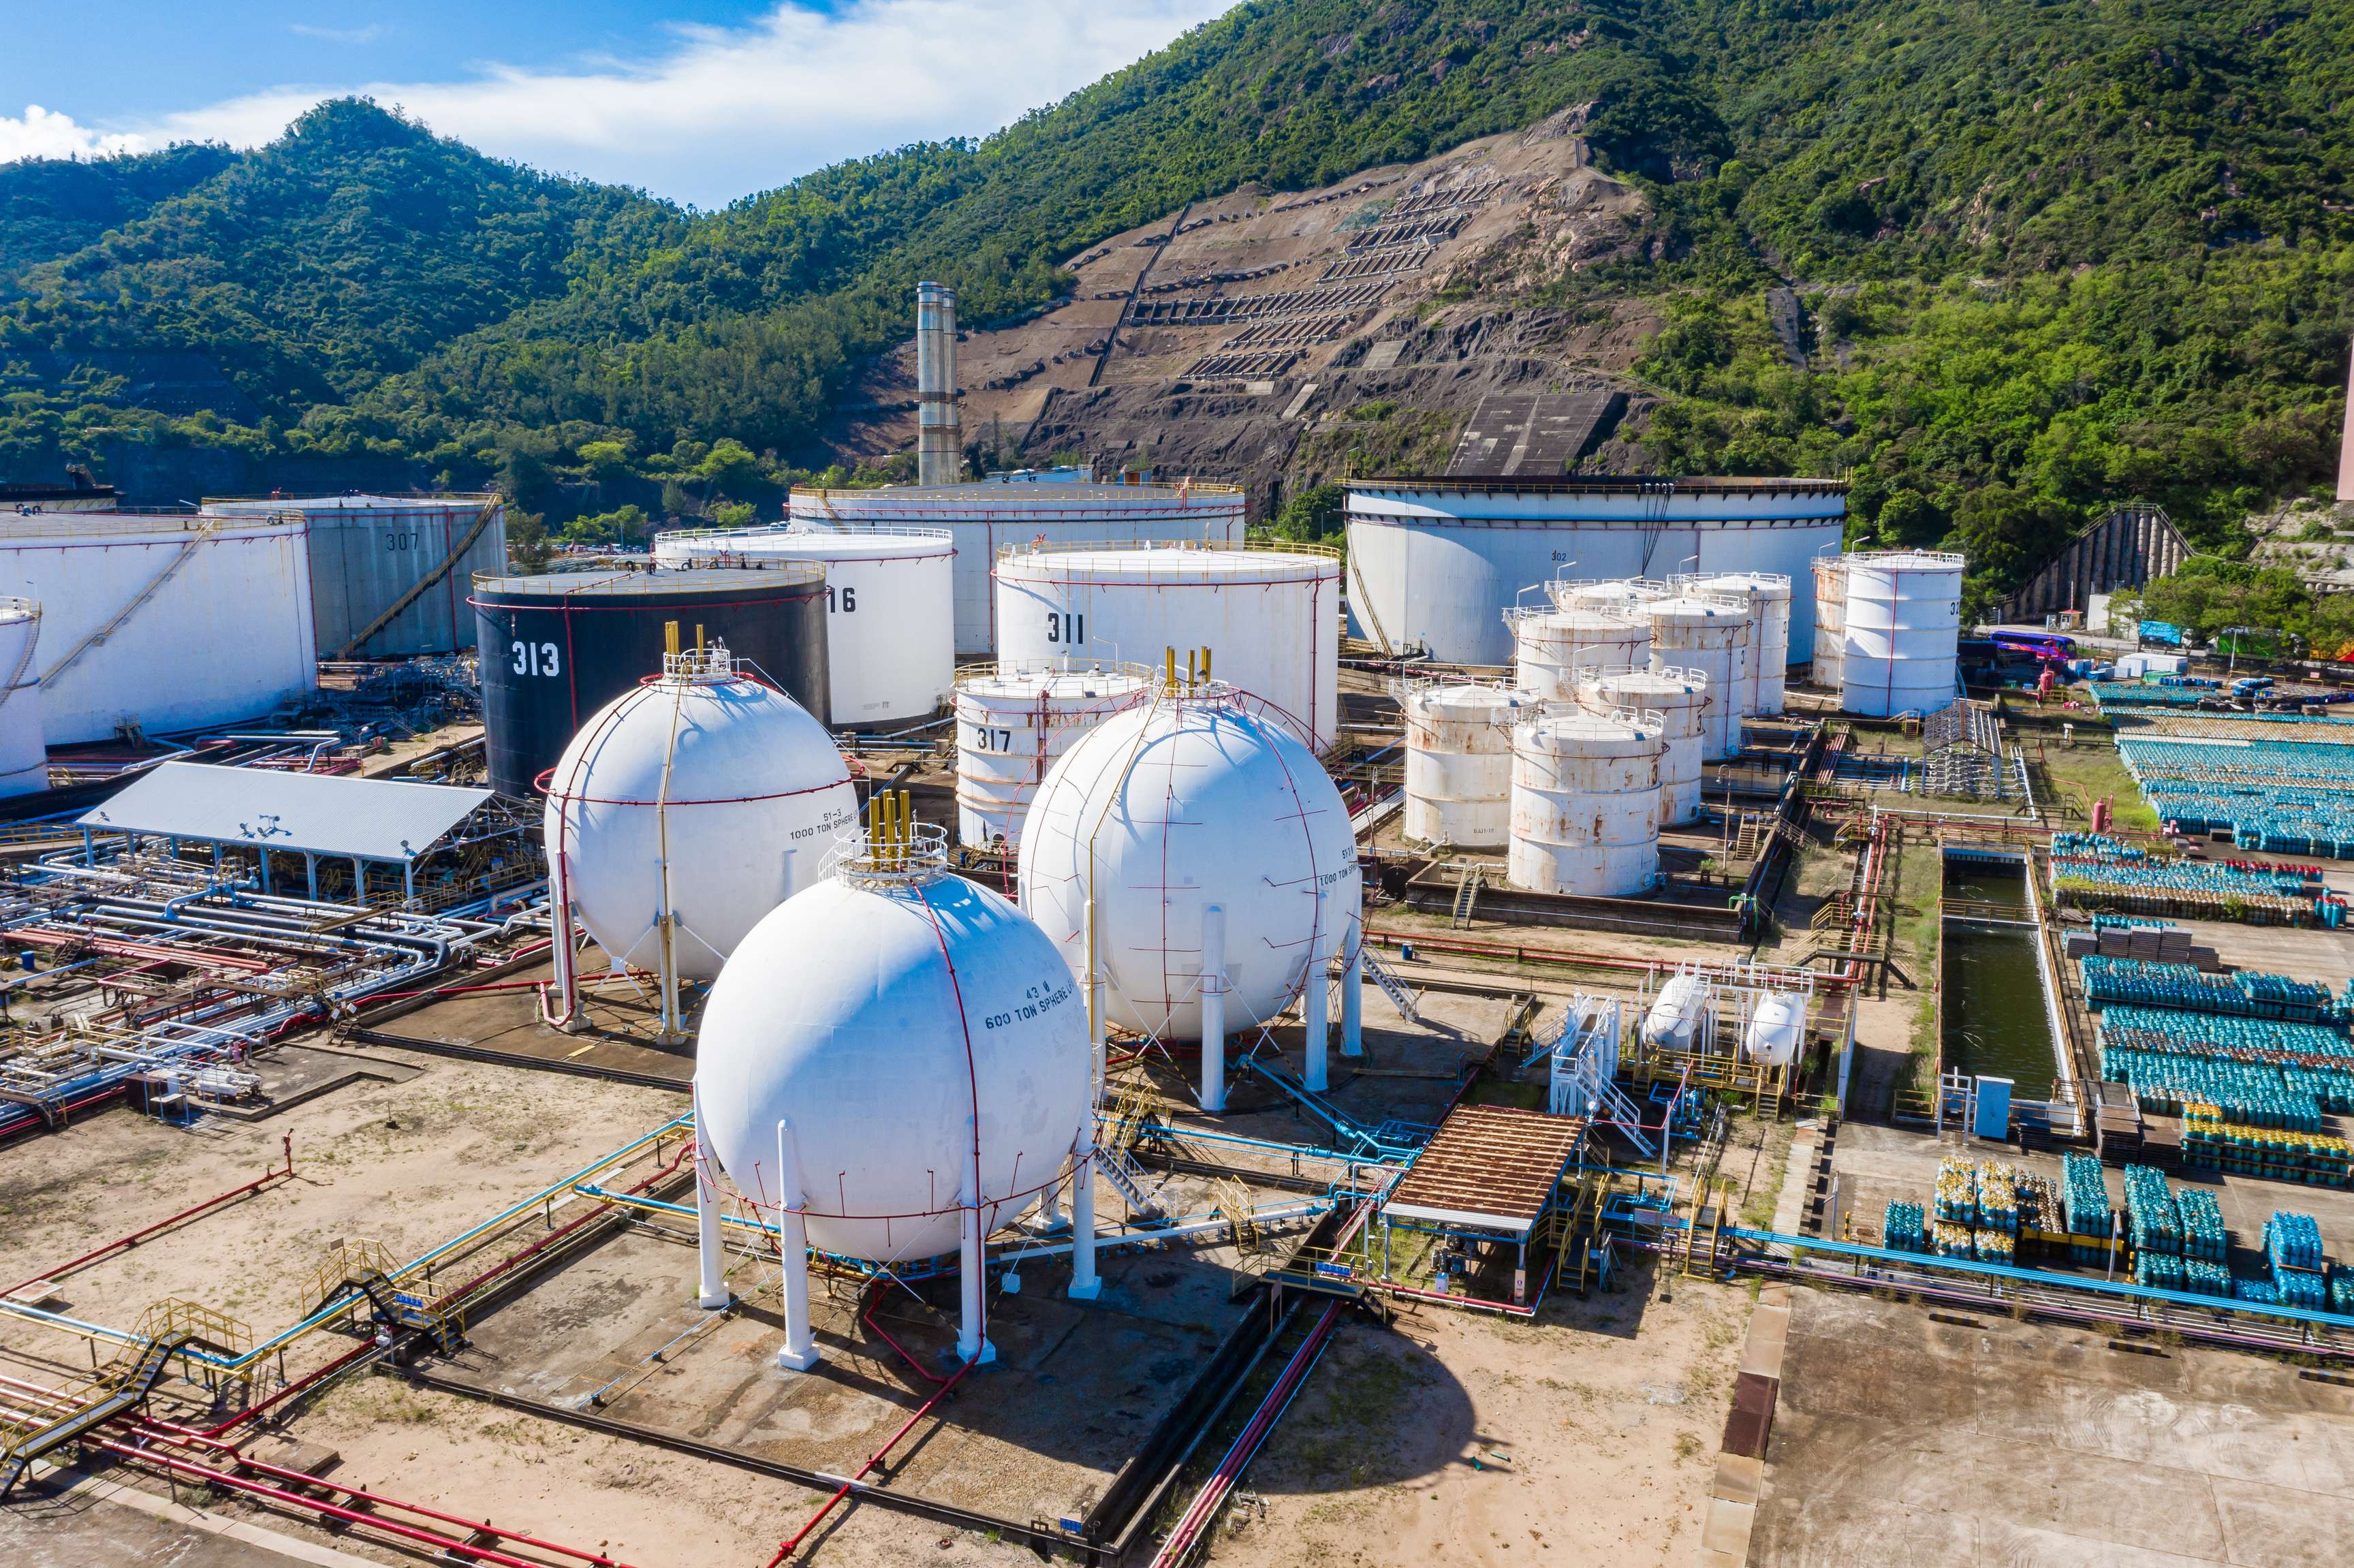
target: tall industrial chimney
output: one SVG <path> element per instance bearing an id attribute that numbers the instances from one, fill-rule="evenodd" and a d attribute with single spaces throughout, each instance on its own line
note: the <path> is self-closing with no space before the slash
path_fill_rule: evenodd
<path id="1" fill-rule="evenodd" d="M 2343 429 L 2340 466 L 2337 487 L 2337 498 L 2342 503 L 2354 503 L 2354 367 L 2349 367 L 2348 410 Z"/>
<path id="2" fill-rule="evenodd" d="M 917 283 L 918 482 L 925 485 L 951 484 L 963 480 L 961 429 L 958 403 L 956 291 L 947 285 L 932 282 Z"/>

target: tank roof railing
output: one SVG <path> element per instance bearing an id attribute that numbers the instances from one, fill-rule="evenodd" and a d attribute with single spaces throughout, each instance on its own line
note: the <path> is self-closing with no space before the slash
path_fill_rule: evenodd
<path id="1" fill-rule="evenodd" d="M 1903 568 L 1928 570 L 1966 570 L 1967 559 L 1963 553 L 1913 549 L 1848 552 L 1838 558 L 1849 570 L 1858 567 Z"/>
<path id="2" fill-rule="evenodd" d="M 877 495 L 989 498 L 991 505 L 1003 505 L 1009 493 L 1029 499 L 1052 500 L 1076 496 L 1095 500 L 1143 495 L 1158 499 L 1204 497 L 1223 502 L 1245 498 L 1246 493 L 1242 486 L 1212 481 L 1189 480 L 1126 484 L 1101 482 L 1014 484 L 981 481 L 945 485 L 906 484 L 867 487 L 801 485 L 792 487 L 789 494 L 813 498 L 822 504 L 833 497 L 866 497 Z"/>
<path id="3" fill-rule="evenodd" d="M 737 572 L 761 571 L 781 573 L 793 582 L 823 583 L 828 572 L 824 562 L 789 558 L 725 567 L 658 570 L 651 557 L 626 565 L 533 574 L 476 572 L 472 576 L 472 591 L 533 595 L 557 598 L 609 591 L 642 592 L 674 591 L 697 570 L 711 577 Z"/>
<path id="4" fill-rule="evenodd" d="M 1624 475 L 1547 476 L 1399 475 L 1343 480 L 1343 489 L 1352 493 L 1401 489 L 1426 489 L 1465 493 L 1656 495 L 1660 493 L 1705 495 L 1810 494 L 1843 494 L 1850 488 L 1848 480 L 1835 479 L 1726 476 L 1663 478 L 1657 476 Z"/>
<path id="5" fill-rule="evenodd" d="M 1100 675 L 1108 679 L 1129 679 L 1147 683 L 1157 682 L 1161 672 L 1141 662 L 1065 655 L 1015 660 L 1010 672 L 994 659 L 958 670 L 955 683 L 960 687 L 1003 680 L 1016 681 L 1035 676 Z"/>
<path id="6" fill-rule="evenodd" d="M 1195 553 L 1294 555 L 1340 562 L 1345 560 L 1345 553 L 1336 547 L 1317 543 L 1257 538 L 1236 543 L 1188 539 L 1095 539 L 1091 540 L 1042 539 L 1001 543 L 996 551 L 1000 560 L 1015 556 L 1076 554 L 1094 552 L 1174 554 Z"/>

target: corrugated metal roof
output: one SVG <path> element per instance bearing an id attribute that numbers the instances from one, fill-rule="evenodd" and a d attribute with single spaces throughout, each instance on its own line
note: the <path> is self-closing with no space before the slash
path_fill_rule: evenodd
<path id="1" fill-rule="evenodd" d="M 276 850 L 396 863 L 416 860 L 493 794 L 488 789 L 167 761 L 79 820 L 83 827 L 202 841 L 255 844 Z"/>

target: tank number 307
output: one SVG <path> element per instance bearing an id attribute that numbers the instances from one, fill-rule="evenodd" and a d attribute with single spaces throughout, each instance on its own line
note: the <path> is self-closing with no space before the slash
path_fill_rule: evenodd
<path id="1" fill-rule="evenodd" d="M 559 651 L 557 642 L 532 642 L 517 640 L 511 643 L 513 673 L 519 675 L 553 677 L 560 673 Z"/>

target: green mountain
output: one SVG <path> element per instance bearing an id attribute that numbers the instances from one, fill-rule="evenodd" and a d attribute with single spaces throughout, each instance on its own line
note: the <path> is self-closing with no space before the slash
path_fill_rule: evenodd
<path id="1" fill-rule="evenodd" d="M 866 360 L 907 334 L 917 277 L 956 282 L 974 324 L 1013 319 L 1071 286 L 1055 264 L 1099 238 L 1245 182 L 1298 189 L 1579 107 L 1597 161 L 1648 190 L 1653 212 L 1642 256 L 1497 300 L 1579 310 L 1638 297 L 1666 320 L 1636 375 L 1663 399 L 1642 433 L 1648 461 L 1666 471 L 1851 472 L 1862 531 L 1892 540 L 1963 544 L 1988 588 L 2013 582 L 2089 516 L 2131 495 L 2161 502 L 2204 544 L 2229 545 L 2243 512 L 2318 484 L 2330 470 L 2354 307 L 2354 1 L 2220 6 L 2208 0 L 1556 0 L 1502 6 L 1449 0 L 1259 0 L 984 140 L 916 145 L 832 167 L 710 215 L 491 161 L 363 102 L 323 105 L 267 149 L 0 169 L 0 359 L 8 362 L 0 467 L 27 470 L 142 448 L 233 448 L 255 462 L 367 458 L 470 482 L 494 470 L 558 515 L 670 485 L 673 503 L 767 492 L 814 448 L 832 406 Z M 60 381 L 54 366 L 97 349 L 209 355 L 250 405 L 243 413 L 143 411 L 102 376 Z"/>

